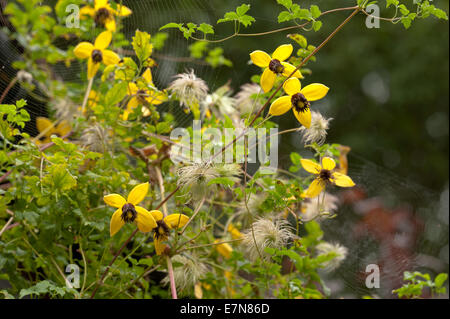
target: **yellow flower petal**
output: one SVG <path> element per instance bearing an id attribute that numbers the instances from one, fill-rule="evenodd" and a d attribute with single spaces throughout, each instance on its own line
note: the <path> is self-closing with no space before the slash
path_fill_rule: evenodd
<path id="1" fill-rule="evenodd" d="M 158 239 L 155 233 L 154 236 L 154 241 L 155 251 L 157 255 L 161 255 L 164 251 L 167 245 L 166 245 L 162 243 L 163 239 L 164 238 L 159 237 Z"/>
<path id="2" fill-rule="evenodd" d="M 275 59 L 279 60 L 281 62 L 286 60 L 291 55 L 293 50 L 293 46 L 290 44 L 286 44 L 284 45 L 280 45 L 275 51 L 272 55 L 272 58 Z"/>
<path id="3" fill-rule="evenodd" d="M 135 94 L 137 93 L 139 89 L 135 83 L 131 82 L 129 82 L 128 85 L 128 94 L 131 95 Z"/>
<path id="4" fill-rule="evenodd" d="M 130 115 L 136 107 L 140 104 L 139 100 L 135 97 L 132 97 L 128 103 L 127 106 L 127 110 Z"/>
<path id="5" fill-rule="evenodd" d="M 289 96 L 284 96 L 277 98 L 271 105 L 269 110 L 269 114 L 276 116 L 282 115 L 283 114 L 287 112 L 292 106 L 291 97 Z"/>
<path id="6" fill-rule="evenodd" d="M 300 123 L 307 128 L 309 128 L 311 124 L 311 112 L 309 108 L 301 112 L 298 112 L 294 107 L 293 110 L 295 116 Z"/>
<path id="7" fill-rule="evenodd" d="M 42 117 L 37 117 L 36 120 L 36 126 L 37 128 L 40 133 L 46 131 L 46 133 L 44 133 L 44 136 L 50 136 L 49 132 L 51 132 L 53 124 L 52 123 L 48 118 Z"/>
<path id="8" fill-rule="evenodd" d="M 168 98 L 166 94 L 162 92 L 155 92 L 151 91 L 147 93 L 149 93 L 149 97 L 146 98 L 146 99 L 149 103 L 154 105 L 158 105 L 166 101 L 167 101 Z"/>
<path id="9" fill-rule="evenodd" d="M 117 208 L 121 208 L 126 202 L 125 198 L 118 194 L 109 194 L 111 195 L 107 195 L 103 198 L 106 204 L 113 207 Z"/>
<path id="10" fill-rule="evenodd" d="M 156 221 L 159 221 L 163 219 L 163 213 L 161 211 L 157 210 L 151 210 L 150 212 L 153 217 Z"/>
<path id="11" fill-rule="evenodd" d="M 110 50 L 103 50 L 102 53 L 103 58 L 103 62 L 107 65 L 114 65 L 120 62 L 120 57 L 114 52 Z"/>
<path id="12" fill-rule="evenodd" d="M 88 67 L 87 78 L 90 79 L 94 77 L 98 70 L 100 65 L 100 63 L 94 63 L 91 57 L 90 57 L 88 61 Z"/>
<path id="13" fill-rule="evenodd" d="M 284 69 L 282 73 L 283 76 L 288 77 L 296 70 L 294 74 L 291 76 L 294 77 L 302 79 L 304 77 L 298 69 L 297 71 L 295 66 L 286 62 L 281 62 L 281 63 L 284 67 Z"/>
<path id="14" fill-rule="evenodd" d="M 109 31 L 105 31 L 99 34 L 94 43 L 95 49 L 102 50 L 106 49 L 109 45 L 111 41 L 112 37 L 112 32 L 108 30 Z"/>
<path id="15" fill-rule="evenodd" d="M 150 68 L 147 68 L 143 74 L 142 75 L 142 76 L 148 84 L 153 84 L 152 80 L 152 76 Z"/>
<path id="16" fill-rule="evenodd" d="M 133 188 L 129 194 L 127 200 L 127 202 L 132 204 L 135 205 L 139 204 L 145 197 L 147 195 L 149 187 L 149 183 L 148 182 L 137 185 Z"/>
<path id="17" fill-rule="evenodd" d="M 276 74 L 273 72 L 268 68 L 266 68 L 263 73 L 261 77 L 260 84 L 262 88 L 265 93 L 269 92 L 272 88 L 274 84 L 276 78 Z"/>
<path id="18" fill-rule="evenodd" d="M 156 222 L 151 213 L 144 208 L 139 206 L 135 206 L 135 209 L 137 213 L 137 217 L 136 217 L 135 221 L 140 231 L 145 233 L 149 232 L 155 228 L 157 227 L 157 226 Z"/>
<path id="19" fill-rule="evenodd" d="M 80 16 L 81 17 L 87 15 L 93 17 L 95 14 L 95 9 L 89 6 L 85 6 L 81 8 L 79 12 Z"/>
<path id="20" fill-rule="evenodd" d="M 66 135 L 71 131 L 71 127 L 68 121 L 64 120 L 57 125 L 57 126 L 54 131 L 54 133 L 59 134 L 60 137 L 62 137 Z"/>
<path id="21" fill-rule="evenodd" d="M 108 4 L 108 0 L 95 0 L 95 10 L 97 10 L 101 8 L 106 7 Z"/>
<path id="22" fill-rule="evenodd" d="M 91 43 L 87 42 L 80 42 L 74 49 L 74 55 L 79 58 L 81 59 L 85 59 L 90 57 L 94 47 Z"/>
<path id="23" fill-rule="evenodd" d="M 301 90 L 301 92 L 305 97 L 308 101 L 314 101 L 318 100 L 322 98 L 326 95 L 329 90 L 330 89 L 326 86 L 322 84 L 317 83 L 313 83 L 308 85 Z"/>
<path id="24" fill-rule="evenodd" d="M 241 232 L 232 224 L 229 224 L 227 231 L 230 232 L 231 235 L 233 239 L 238 239 L 242 237 L 243 236 Z"/>
<path id="25" fill-rule="evenodd" d="M 125 223 L 121 217 L 122 211 L 120 208 L 116 210 L 112 216 L 110 223 L 110 235 L 111 237 L 116 234 Z"/>
<path id="26" fill-rule="evenodd" d="M 334 169 L 336 165 L 335 161 L 332 158 L 328 157 L 323 157 L 322 160 L 322 165 L 323 169 L 327 170 L 331 170 L 330 171 Z"/>
<path id="27" fill-rule="evenodd" d="M 331 181 L 336 185 L 342 187 L 351 187 L 355 186 L 355 184 L 352 179 L 348 176 L 337 172 L 334 172 L 332 175 Z"/>
<path id="28" fill-rule="evenodd" d="M 189 217 L 183 214 L 171 214 L 164 218 L 164 222 L 171 228 L 181 228 L 188 222 L 189 218 Z"/>
<path id="29" fill-rule="evenodd" d="M 291 95 L 291 96 L 300 92 L 301 88 L 301 84 L 298 78 L 289 78 L 284 82 L 283 87 L 284 91 L 289 95 Z"/>
<path id="30" fill-rule="evenodd" d="M 112 18 L 107 19 L 104 24 L 105 28 L 109 31 L 114 32 L 116 31 L 116 24 L 115 19 L 111 17 Z"/>
<path id="31" fill-rule="evenodd" d="M 253 63 L 258 66 L 260 67 L 264 67 L 264 68 L 268 67 L 271 60 L 270 56 L 265 52 L 260 50 L 257 50 L 250 53 L 250 57 Z"/>
<path id="32" fill-rule="evenodd" d="M 316 178 L 310 185 L 306 191 L 305 192 L 306 197 L 309 198 L 313 198 L 317 196 L 323 191 L 325 187 L 325 183 L 319 179 Z"/>
<path id="33" fill-rule="evenodd" d="M 319 174 L 322 168 L 319 164 L 316 163 L 311 160 L 307 159 L 301 159 L 301 164 L 304 169 L 308 172 L 314 174 Z"/>
<path id="34" fill-rule="evenodd" d="M 227 259 L 231 257 L 231 254 L 233 250 L 231 246 L 227 243 L 223 243 L 221 244 L 215 245 L 215 249 L 223 256 Z M 218 239 L 213 243 L 217 243 L 221 241 Z"/>
<path id="35" fill-rule="evenodd" d="M 127 7 L 123 5 L 120 6 L 118 3 L 118 8 L 120 8 L 116 11 L 116 15 L 123 16 L 123 17 L 126 16 L 130 16 L 128 15 L 132 14 L 132 10 Z"/>

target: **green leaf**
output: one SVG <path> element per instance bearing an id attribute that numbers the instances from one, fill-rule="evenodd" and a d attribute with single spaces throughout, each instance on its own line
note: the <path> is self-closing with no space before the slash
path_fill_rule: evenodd
<path id="1" fill-rule="evenodd" d="M 292 20 L 293 18 L 292 13 L 288 11 L 282 11 L 278 16 L 278 23 L 279 23 Z"/>
<path id="2" fill-rule="evenodd" d="M 315 19 L 321 16 L 321 11 L 317 5 L 311 5 L 310 10 L 311 13 L 313 18 L 315 18 Z"/>
<path id="3" fill-rule="evenodd" d="M 118 103 L 123 100 L 123 99 L 127 94 L 127 83 L 125 82 L 120 82 L 118 83 L 117 83 L 106 93 L 105 98 L 105 102 L 106 106 L 112 106 Z"/>
<path id="4" fill-rule="evenodd" d="M 136 55 L 141 62 L 147 60 L 150 56 L 152 52 L 153 47 L 151 43 L 150 42 L 150 36 L 151 35 L 146 32 L 142 32 L 138 30 L 137 29 L 135 35 L 133 38 L 132 45 L 136 53 Z"/>
<path id="5" fill-rule="evenodd" d="M 447 279 L 448 278 L 448 274 L 444 273 L 440 273 L 437 277 L 436 275 L 435 282 L 434 280 L 436 288 L 440 288 L 444 283 Z"/>
<path id="6" fill-rule="evenodd" d="M 214 34 L 214 31 L 213 27 L 209 24 L 203 23 L 202 22 L 198 28 L 198 30 L 206 34 Z"/>
<path id="7" fill-rule="evenodd" d="M 236 12 L 239 16 L 243 16 L 250 8 L 250 5 L 246 4 L 242 4 L 242 5 L 236 8 Z"/>
<path id="8" fill-rule="evenodd" d="M 313 27 L 314 31 L 319 31 L 322 26 L 322 22 L 320 21 L 314 21 L 313 23 Z"/>
<path id="9" fill-rule="evenodd" d="M 277 3 L 281 5 L 282 5 L 289 10 L 290 8 L 291 10 L 292 4 L 292 0 L 277 0 Z"/>
<path id="10" fill-rule="evenodd" d="M 228 178 L 224 177 L 216 177 L 218 178 L 211 179 L 208 183 L 207 186 L 217 184 L 224 186 L 225 187 L 230 187 L 234 185 L 235 183 L 236 182 Z"/>
<path id="11" fill-rule="evenodd" d="M 307 40 L 303 35 L 299 34 L 288 34 L 287 36 L 291 39 L 295 41 L 297 43 L 303 48 L 306 48 L 307 46 Z"/>
<path id="12" fill-rule="evenodd" d="M 181 23 L 175 23 L 171 22 L 173 23 L 169 23 L 159 28 L 159 30 L 161 30 L 171 28 L 175 28 L 182 29 L 180 28 L 184 25 Z"/>

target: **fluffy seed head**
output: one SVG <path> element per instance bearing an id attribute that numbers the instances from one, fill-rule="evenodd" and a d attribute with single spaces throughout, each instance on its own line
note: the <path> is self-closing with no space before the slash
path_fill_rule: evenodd
<path id="1" fill-rule="evenodd" d="M 261 218 L 254 222 L 251 228 L 246 231 L 243 235 L 243 240 L 242 242 L 246 249 L 250 259 L 255 260 L 260 256 L 267 261 L 271 256 L 264 251 L 266 247 L 280 249 L 288 244 L 288 242 L 295 238 L 297 236 L 293 233 L 293 229 L 285 219 L 277 219 L 273 221 L 265 218 Z"/>
<path id="2" fill-rule="evenodd" d="M 261 102 L 256 97 L 261 91 L 261 87 L 257 84 L 252 83 L 248 83 L 241 86 L 241 90 L 235 95 L 236 104 L 236 108 L 243 114 L 247 114 L 251 112 L 256 113 L 262 106 Z"/>
<path id="3" fill-rule="evenodd" d="M 198 200 L 205 196 L 215 188 L 208 184 L 213 178 L 224 177 L 232 180 L 236 182 L 240 181 L 238 177 L 242 172 L 240 165 L 236 163 L 227 164 L 215 163 L 208 163 L 196 163 L 182 167 L 177 170 L 177 174 L 179 177 L 177 184 L 182 187 L 183 190 L 188 191 L 191 196 L 191 199 Z"/>
<path id="4" fill-rule="evenodd" d="M 332 253 L 336 255 L 333 259 L 324 263 L 325 271 L 330 272 L 338 268 L 346 257 L 348 252 L 347 248 L 337 243 L 332 243 L 324 242 L 317 245 L 316 248 L 318 252 L 318 255 L 324 255 Z"/>
<path id="5" fill-rule="evenodd" d="M 174 278 L 176 283 L 177 289 L 180 295 L 187 294 L 191 292 L 195 284 L 201 279 L 207 271 L 206 265 L 200 261 L 198 257 L 193 255 L 188 256 L 176 255 L 172 259 L 174 266 Z M 161 281 L 165 284 L 169 284 L 170 280 L 168 275 Z"/>
<path id="6" fill-rule="evenodd" d="M 88 127 L 82 132 L 81 137 L 81 145 L 89 149 L 90 151 L 102 153 L 106 150 L 106 147 L 108 139 L 108 134 L 106 130 L 102 126 L 98 124 L 93 125 Z"/>
<path id="7" fill-rule="evenodd" d="M 189 71 L 191 72 L 185 73 L 177 74 L 174 81 L 169 85 L 168 89 L 172 91 L 176 96 L 180 102 L 181 106 L 188 107 L 200 104 L 206 97 L 208 91 L 208 87 L 204 81 L 196 76 L 193 70 Z"/>
<path id="8" fill-rule="evenodd" d="M 324 197 L 323 202 L 320 195 L 319 204 L 317 203 L 317 199 L 311 200 L 313 199 L 306 199 L 303 205 L 302 213 L 300 218 L 305 222 L 315 219 L 319 222 L 321 219 L 320 214 L 325 212 L 328 213 L 332 213 L 336 211 L 338 207 L 338 203 L 339 201 L 338 197 L 328 193 L 324 193 Z"/>
<path id="9" fill-rule="evenodd" d="M 303 126 L 298 130 L 303 133 L 302 141 L 306 144 L 310 144 L 315 142 L 320 145 L 324 143 L 327 135 L 327 131 L 329 127 L 329 122 L 333 118 L 325 119 L 319 112 L 311 111 L 311 125 L 309 129 Z"/>

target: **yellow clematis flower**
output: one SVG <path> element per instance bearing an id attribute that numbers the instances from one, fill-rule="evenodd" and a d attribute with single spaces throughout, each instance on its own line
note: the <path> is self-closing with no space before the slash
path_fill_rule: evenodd
<path id="1" fill-rule="evenodd" d="M 269 92 L 272 88 L 274 84 L 277 75 L 281 74 L 287 78 L 296 68 L 296 67 L 284 61 L 292 54 L 293 48 L 292 44 L 285 44 L 278 47 L 271 56 L 265 52 L 260 50 L 253 51 L 250 55 L 250 57 L 254 64 L 260 67 L 265 68 L 261 77 L 260 84 L 262 88 L 265 93 Z M 292 76 L 298 78 L 303 78 L 302 74 L 297 70 Z"/>
<path id="2" fill-rule="evenodd" d="M 42 132 L 42 135 L 36 142 L 38 145 L 50 143 L 51 141 L 50 137 L 53 135 L 60 137 L 67 135 L 71 131 L 71 127 L 69 123 L 65 120 L 61 121 L 60 123 L 55 126 L 48 118 L 42 117 L 36 117 L 36 126 L 38 131 L 40 136 Z"/>
<path id="3" fill-rule="evenodd" d="M 110 43 L 112 39 L 112 33 L 109 31 L 104 31 L 97 37 L 93 45 L 88 42 L 81 42 L 74 48 L 74 52 L 75 56 L 81 59 L 88 59 L 88 80 L 94 77 L 98 70 L 101 62 L 102 62 L 106 65 L 112 65 L 116 64 L 120 61 L 120 57 L 114 52 L 110 50 L 106 50 Z"/>
<path id="4" fill-rule="evenodd" d="M 351 187 L 356 186 L 352 179 L 348 176 L 338 172 L 334 171 L 336 164 L 332 158 L 328 157 L 324 157 L 322 160 L 322 166 L 310 160 L 306 159 L 301 159 L 301 164 L 304 169 L 310 173 L 317 175 L 316 179 L 312 182 L 308 188 L 304 193 L 305 198 L 312 198 L 317 196 L 325 189 L 326 185 L 330 183 L 342 187 Z"/>
<path id="5" fill-rule="evenodd" d="M 80 17 L 82 18 L 87 15 L 93 17 L 94 21 L 98 25 L 104 26 L 107 30 L 114 32 L 116 31 L 116 27 L 115 16 L 129 16 L 132 12 L 128 7 L 118 4 L 117 5 L 117 10 L 112 9 L 107 0 L 95 0 L 94 7 L 89 6 L 85 6 L 80 9 Z"/>
<path id="6" fill-rule="evenodd" d="M 139 89 L 136 83 L 130 82 L 128 86 L 128 95 L 132 96 L 127 105 L 127 107 L 122 116 L 123 120 L 127 120 L 130 113 L 139 105 L 143 104 L 142 110 L 143 116 L 149 116 L 150 112 L 149 108 L 145 106 L 149 104 L 158 105 L 162 103 L 167 100 L 167 95 L 163 92 L 159 92 L 155 90 L 149 88 L 145 89 Z M 151 87 L 155 87 L 153 82 L 150 68 L 147 68 L 142 77 L 147 85 Z"/>
<path id="7" fill-rule="evenodd" d="M 214 245 L 217 252 L 227 259 L 230 258 L 233 250 L 231 246 L 227 243 L 224 243 L 220 244 Z M 214 243 L 218 243 L 222 241 L 220 239 L 216 239 L 214 242 Z"/>
<path id="8" fill-rule="evenodd" d="M 112 216 L 110 224 L 110 236 L 115 235 L 125 223 L 131 223 L 135 222 L 141 232 L 149 232 L 157 226 L 157 224 L 151 213 L 144 208 L 136 205 L 140 203 L 144 199 L 147 194 L 149 187 L 149 183 L 143 183 L 134 187 L 129 194 L 127 200 L 119 194 L 112 194 L 104 196 L 104 200 L 107 205 L 118 208 Z"/>
<path id="9" fill-rule="evenodd" d="M 243 235 L 242 234 L 233 224 L 229 224 L 227 231 L 232 235 L 230 236 L 234 239 L 238 239 L 242 238 Z"/>
<path id="10" fill-rule="evenodd" d="M 168 239 L 170 229 L 182 228 L 188 221 L 189 217 L 183 214 L 171 214 L 165 217 L 161 211 L 157 210 L 153 210 L 149 212 L 153 217 L 156 222 L 156 225 L 153 230 L 154 232 L 154 240 L 155 250 L 158 256 L 162 254 L 166 247 L 162 242 Z"/>
<path id="11" fill-rule="evenodd" d="M 294 115 L 301 124 L 307 128 L 309 128 L 311 124 L 311 119 L 310 102 L 318 100 L 324 97 L 329 92 L 329 88 L 322 84 L 316 83 L 310 84 L 303 88 L 301 88 L 301 82 L 296 78 L 289 78 L 283 85 L 283 89 L 289 95 L 280 97 L 272 103 L 269 110 L 269 114 L 277 116 L 285 113 L 292 108 Z"/>

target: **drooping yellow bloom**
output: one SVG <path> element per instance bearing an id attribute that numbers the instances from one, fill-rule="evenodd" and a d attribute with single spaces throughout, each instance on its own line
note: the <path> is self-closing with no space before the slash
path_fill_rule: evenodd
<path id="1" fill-rule="evenodd" d="M 132 12 L 128 7 L 118 4 L 117 5 L 117 10 L 115 10 L 109 5 L 108 0 L 95 0 L 94 9 L 90 6 L 85 6 L 80 9 L 80 14 L 81 18 L 87 15 L 93 17 L 94 21 L 98 25 L 104 26 L 107 30 L 114 32 L 116 31 L 116 27 L 115 16 L 129 16 Z"/>
<path id="2" fill-rule="evenodd" d="M 232 235 L 230 236 L 234 239 L 238 239 L 242 238 L 243 235 L 242 234 L 233 224 L 229 224 L 227 231 Z"/>
<path id="3" fill-rule="evenodd" d="M 330 183 L 342 187 L 353 187 L 355 184 L 352 179 L 348 176 L 338 172 L 334 171 L 336 164 L 332 158 L 328 157 L 323 157 L 322 162 L 322 166 L 310 160 L 306 159 L 301 159 L 301 164 L 304 169 L 310 173 L 317 175 L 316 179 L 311 183 L 308 189 L 304 192 L 304 196 L 308 198 L 312 198 L 317 196 L 325 189 L 326 185 Z"/>
<path id="4" fill-rule="evenodd" d="M 51 142 L 50 136 L 54 135 L 61 137 L 67 135 L 71 131 L 71 127 L 69 123 L 65 120 L 61 121 L 59 124 L 55 125 L 48 118 L 42 117 L 36 117 L 36 126 L 41 136 L 36 142 L 38 145 L 45 144 Z"/>
<path id="5" fill-rule="evenodd" d="M 88 98 L 87 107 L 94 108 L 97 104 L 99 100 L 100 96 L 95 90 L 91 90 L 89 93 Z M 85 108 L 83 114 L 86 114 L 87 110 L 87 108 Z M 81 111 L 81 106 L 80 107 L 79 105 L 78 110 Z"/>
<path id="6" fill-rule="evenodd" d="M 88 80 L 94 77 L 98 70 L 101 62 L 102 62 L 106 65 L 112 65 L 116 64 L 120 61 L 120 57 L 114 52 L 110 50 L 106 50 L 110 43 L 112 38 L 112 33 L 109 31 L 104 31 L 95 39 L 94 45 L 88 42 L 81 42 L 74 48 L 74 52 L 75 56 L 81 59 L 88 59 Z"/>
<path id="7" fill-rule="evenodd" d="M 144 199 L 147 194 L 149 187 L 149 183 L 143 183 L 134 187 L 129 194 L 127 200 L 119 194 L 112 194 L 104 196 L 104 200 L 107 205 L 118 208 L 112 216 L 110 224 L 110 235 L 112 236 L 118 232 L 125 223 L 131 223 L 135 222 L 141 232 L 149 232 L 157 226 L 157 224 L 151 213 L 144 208 L 136 205 L 140 203 Z"/>
<path id="8" fill-rule="evenodd" d="M 254 64 L 265 69 L 264 70 L 260 82 L 262 88 L 265 93 L 269 92 L 272 88 L 274 84 L 277 74 L 281 74 L 286 77 L 290 75 L 296 68 L 292 65 L 284 61 L 292 54 L 293 48 L 292 44 L 285 44 L 278 47 L 271 56 L 265 52 L 260 50 L 253 51 L 250 55 L 250 57 Z M 302 74 L 298 70 L 291 76 L 298 78 L 303 78 Z"/>
<path id="9" fill-rule="evenodd" d="M 142 76 L 148 88 L 140 89 L 134 82 L 130 82 L 128 86 L 128 95 L 132 96 L 127 105 L 127 107 L 122 116 L 123 120 L 127 120 L 129 115 L 136 107 L 140 105 L 144 105 L 142 108 L 142 112 L 144 116 L 150 116 L 150 111 L 146 105 L 150 104 L 154 105 L 158 105 L 162 103 L 167 100 L 167 94 L 164 92 L 160 92 L 148 87 L 155 87 L 153 82 L 150 68 L 147 68 Z"/>
<path id="10" fill-rule="evenodd" d="M 154 232 L 154 240 L 155 250 L 158 256 L 162 254 L 166 246 L 162 242 L 168 239 L 170 229 L 182 228 L 189 221 L 189 217 L 183 214 L 171 214 L 165 217 L 161 211 L 157 210 L 153 210 L 149 212 L 153 217 L 156 222 L 156 225 L 153 230 Z"/>
<path id="11" fill-rule="evenodd" d="M 322 84 L 316 83 L 310 84 L 303 88 L 301 88 L 301 82 L 296 78 L 289 78 L 283 85 L 283 89 L 289 95 L 280 97 L 273 102 L 269 110 L 269 114 L 277 116 L 285 113 L 292 108 L 294 114 L 298 121 L 307 128 L 309 128 L 311 124 L 311 119 L 310 102 L 318 100 L 324 97 L 329 92 L 329 88 Z"/>
<path id="12" fill-rule="evenodd" d="M 217 252 L 227 259 L 231 257 L 231 254 L 233 250 L 231 246 L 227 243 L 224 243 L 220 244 L 214 245 Z M 218 239 L 213 242 L 215 243 L 220 243 L 221 241 L 222 240 Z"/>

